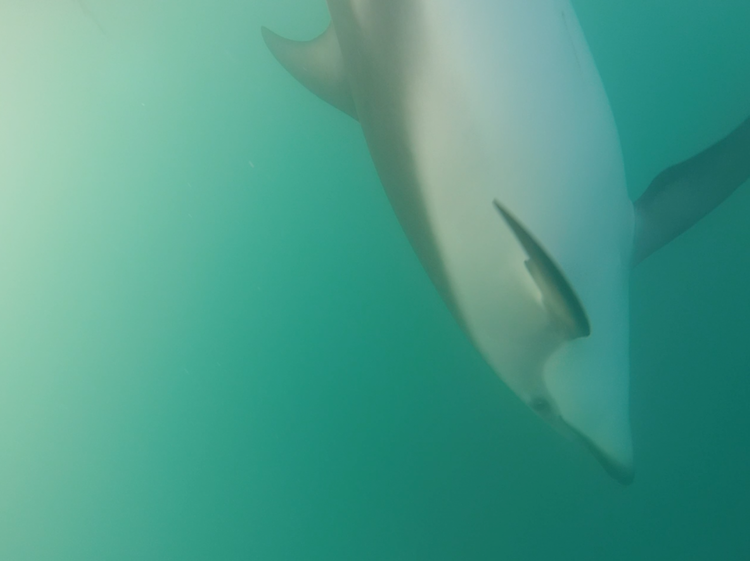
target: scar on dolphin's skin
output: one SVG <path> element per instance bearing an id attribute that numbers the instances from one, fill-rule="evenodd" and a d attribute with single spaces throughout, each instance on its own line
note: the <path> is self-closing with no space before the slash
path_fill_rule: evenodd
<path id="1" fill-rule="evenodd" d="M 561 13 L 564 25 L 574 53 L 579 69 L 583 72 L 583 67 L 581 63 L 577 48 L 571 34 L 568 19 L 566 14 L 564 10 Z"/>

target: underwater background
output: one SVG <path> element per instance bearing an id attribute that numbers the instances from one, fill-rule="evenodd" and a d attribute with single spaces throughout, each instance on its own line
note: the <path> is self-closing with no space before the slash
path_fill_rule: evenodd
<path id="1" fill-rule="evenodd" d="M 358 125 L 301 88 L 267 53 L 258 29 L 262 24 L 292 38 L 313 38 L 328 21 L 324 0 L 0 0 L 0 561 L 177 560 L 609 560 L 750 560 L 750 186 L 746 185 L 697 226 L 643 263 L 632 275 L 632 419 L 636 451 L 636 483 L 624 488 L 609 478 L 589 454 L 548 429 L 493 374 L 451 318 L 406 241 L 379 183 Z M 620 132 L 632 197 L 639 195 L 658 172 L 719 140 L 750 114 L 750 3 L 746 0 L 575 0 L 575 6 L 609 95 Z"/>

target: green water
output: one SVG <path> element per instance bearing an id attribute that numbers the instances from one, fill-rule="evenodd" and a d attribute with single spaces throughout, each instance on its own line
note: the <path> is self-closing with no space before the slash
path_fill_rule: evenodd
<path id="1" fill-rule="evenodd" d="M 296 38 L 316 35 L 327 23 L 324 0 L 0 0 L 0 561 L 173 560 L 334 561 L 469 560 L 750 560 L 750 344 L 750 229 L 750 186 L 745 186 L 703 222 L 643 264 L 632 277 L 632 412 L 637 472 L 635 485 L 620 488 L 584 450 L 562 439 L 531 414 L 485 365 L 451 319 L 410 249 L 379 184 L 357 125 L 295 84 L 266 52 L 257 30 L 262 23 Z M 631 192 L 638 195 L 656 173 L 720 138 L 750 114 L 750 4 L 746 0 L 574 1 L 611 99 L 621 134 Z"/>

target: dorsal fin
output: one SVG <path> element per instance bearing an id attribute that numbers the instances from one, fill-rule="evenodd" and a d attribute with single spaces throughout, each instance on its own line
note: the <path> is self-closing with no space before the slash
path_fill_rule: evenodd
<path id="1" fill-rule="evenodd" d="M 522 224 L 505 208 L 498 201 L 494 201 L 495 206 L 514 234 L 528 256 L 526 267 L 542 294 L 544 305 L 556 323 L 563 331 L 567 338 L 574 339 L 589 336 L 591 332 L 590 323 L 583 305 L 558 265 L 553 260 Z"/>
<path id="2" fill-rule="evenodd" d="M 633 255 L 633 265 L 635 265 L 685 231 L 709 213 L 750 177 L 750 118 L 723 139 L 693 158 L 667 169 L 657 176 L 642 196 L 635 202 L 636 226 Z"/>
<path id="3" fill-rule="evenodd" d="M 333 23 L 331 23 L 326 31 L 319 37 L 311 41 L 294 41 L 281 37 L 263 26 L 262 33 L 265 43 L 275 57 L 299 82 L 326 102 L 357 119 L 356 108 L 346 75 L 343 58 Z"/>

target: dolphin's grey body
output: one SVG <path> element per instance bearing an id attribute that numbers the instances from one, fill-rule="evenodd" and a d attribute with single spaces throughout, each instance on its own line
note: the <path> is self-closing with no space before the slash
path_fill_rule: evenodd
<path id="1" fill-rule="evenodd" d="M 628 276 L 632 264 L 671 239 L 716 205 L 750 174 L 750 126 L 746 123 L 719 153 L 663 175 L 635 206 L 627 198 L 624 168 L 615 124 L 606 94 L 569 0 L 327 0 L 332 22 L 325 34 L 310 43 L 292 43 L 264 29 L 265 42 L 284 66 L 313 92 L 359 121 L 383 185 L 408 238 L 451 312 L 490 365 L 522 400 L 555 428 L 582 441 L 613 476 L 626 483 L 632 479 L 633 461 L 628 398 Z M 671 205 L 680 200 L 680 181 L 694 192 L 688 209 L 670 214 Z M 721 178 L 726 184 L 720 195 L 709 184 Z M 721 171 L 733 166 L 732 178 Z"/>

